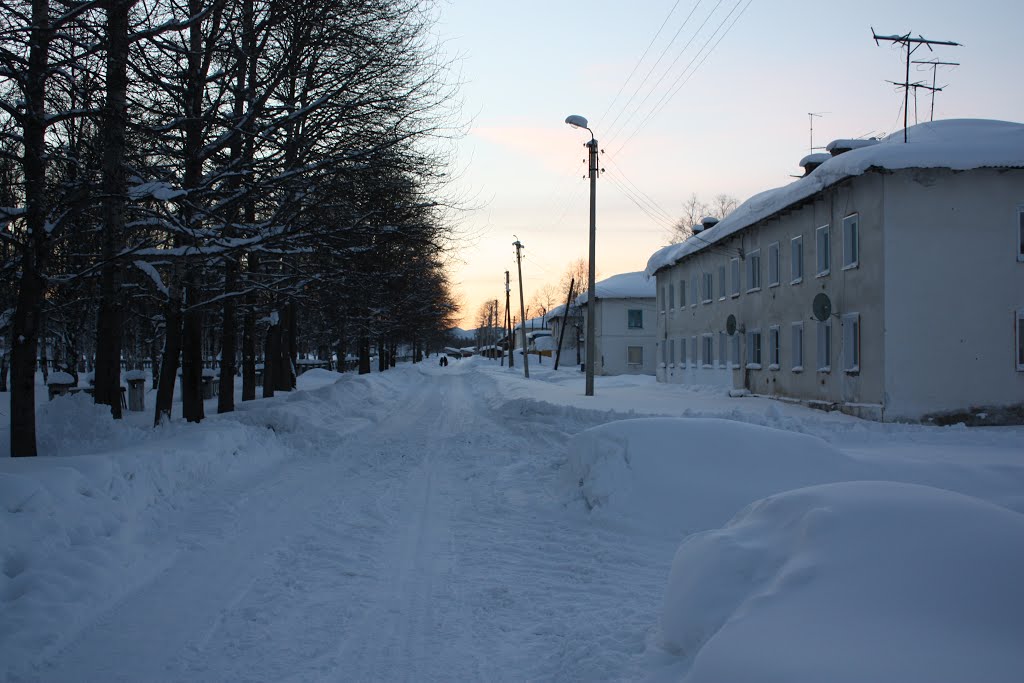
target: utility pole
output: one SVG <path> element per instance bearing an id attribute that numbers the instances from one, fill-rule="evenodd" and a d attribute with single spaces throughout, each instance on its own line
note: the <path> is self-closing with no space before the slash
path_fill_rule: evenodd
<path id="1" fill-rule="evenodd" d="M 570 305 L 573 298 L 575 279 L 571 278 L 566 304 L 562 317 L 562 324 L 559 331 L 559 337 L 556 349 L 554 368 L 557 371 L 560 359 L 560 355 L 566 327 L 568 326 L 569 318 L 568 319 Z"/>
<path id="2" fill-rule="evenodd" d="M 496 355 L 498 339 L 497 327 L 499 323 L 499 302 L 496 298 L 493 302 L 493 322 L 490 329 L 492 341 L 491 340 L 492 352 L 492 359 L 497 359 Z"/>
<path id="3" fill-rule="evenodd" d="M 597 179 L 599 174 L 598 143 L 593 137 L 586 145 L 589 151 L 590 203 L 589 250 L 587 332 L 585 370 L 585 396 L 594 396 L 594 370 L 596 359 L 595 319 L 596 299 L 596 286 L 595 282 L 596 272 L 596 195 Z"/>
<path id="4" fill-rule="evenodd" d="M 895 83 L 904 88 L 904 142 L 907 143 L 909 92 L 912 85 L 909 80 L 909 74 L 912 54 L 923 45 L 932 51 L 932 45 L 951 46 L 962 46 L 961 44 L 951 41 L 942 41 L 926 39 L 920 35 L 916 38 L 912 38 L 910 34 L 883 36 L 877 34 L 872 27 L 872 34 L 877 46 L 880 40 L 901 44 L 906 51 L 905 81 L 901 84 Z"/>
<path id="5" fill-rule="evenodd" d="M 507 330 L 507 345 L 509 354 L 509 368 L 514 368 L 514 358 L 513 354 L 514 348 L 514 342 L 511 311 L 510 306 L 510 292 L 509 271 L 505 270 L 506 310 L 505 322 Z"/>
<path id="6" fill-rule="evenodd" d="M 941 91 L 942 88 L 936 88 L 936 77 L 937 67 L 941 65 L 946 66 L 959 66 L 961 63 L 951 62 L 947 62 L 936 60 L 914 60 L 913 64 L 926 64 L 932 66 L 933 76 L 933 82 L 930 90 L 932 91 L 931 104 L 930 121 L 934 120 L 935 91 Z"/>
<path id="7" fill-rule="evenodd" d="M 523 350 L 524 377 L 529 379 L 528 357 L 527 348 L 525 322 L 526 324 L 524 298 L 522 282 L 521 263 L 521 249 L 524 248 L 522 244 L 517 238 L 513 244 L 516 249 L 517 266 L 519 285 L 519 291 L 521 310 L 521 342 Z"/>

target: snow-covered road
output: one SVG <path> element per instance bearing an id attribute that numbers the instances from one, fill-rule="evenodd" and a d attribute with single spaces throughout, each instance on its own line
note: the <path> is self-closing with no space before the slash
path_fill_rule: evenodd
<path id="1" fill-rule="evenodd" d="M 314 436 L 317 446 L 251 477 L 207 490 L 154 543 L 167 543 L 168 565 L 81 631 L 41 674 L 48 681 L 335 681 L 570 680 L 630 678 L 630 662 L 642 653 L 660 603 L 677 537 L 655 537 L 636 528 L 606 528 L 591 522 L 580 504 L 567 498 L 563 467 L 567 436 L 591 424 L 491 409 L 489 377 L 452 367 L 449 373 L 423 366 L 421 382 L 403 383 L 360 416 L 335 399 L 344 393 L 322 390 L 320 401 L 302 402 L 324 431 Z"/>

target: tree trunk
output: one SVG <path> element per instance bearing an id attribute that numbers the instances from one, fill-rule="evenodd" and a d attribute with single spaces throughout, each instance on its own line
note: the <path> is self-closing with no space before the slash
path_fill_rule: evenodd
<path id="1" fill-rule="evenodd" d="M 251 309 L 247 307 L 243 315 L 242 360 L 243 383 L 242 390 L 242 401 L 250 401 L 256 399 L 256 346 L 255 319 Z"/>
<path id="2" fill-rule="evenodd" d="M 100 275 L 100 296 L 96 343 L 96 369 L 94 377 L 94 399 L 96 403 L 109 405 L 114 419 L 122 419 L 120 380 L 122 346 L 123 310 L 121 265 L 116 259 L 123 240 L 125 217 L 126 183 L 123 162 L 126 144 L 127 73 L 129 17 L 129 7 L 133 0 L 108 0 L 106 10 L 107 61 L 106 66 L 106 102 L 103 114 L 102 203 L 103 222 L 102 231 L 102 246 L 103 264 Z"/>
<path id="3" fill-rule="evenodd" d="M 218 413 L 232 412 L 234 408 L 234 382 L 236 367 L 237 341 L 236 309 L 234 301 L 231 297 L 237 286 L 237 264 L 233 258 L 229 258 L 225 263 L 225 290 L 228 294 L 223 303 L 222 338 L 221 352 L 220 375 L 218 391 Z"/>
<path id="4" fill-rule="evenodd" d="M 164 317 L 166 322 L 164 351 L 160 364 L 154 421 L 154 425 L 158 426 L 165 420 L 169 421 L 172 416 L 174 386 L 176 382 L 181 353 L 182 337 L 182 318 L 179 299 L 172 296 L 171 300 L 166 304 Z"/>
<path id="5" fill-rule="evenodd" d="M 279 363 L 280 349 L 280 326 L 275 313 L 272 323 L 267 329 L 264 355 L 263 398 L 269 398 L 274 396 L 276 381 L 275 375 Z"/>
<path id="6" fill-rule="evenodd" d="M 370 344 L 369 339 L 365 336 L 360 338 L 359 347 L 358 374 L 362 375 L 371 373 Z"/>
<path id="7" fill-rule="evenodd" d="M 22 274 L 11 329 L 11 395 L 10 399 L 11 441 L 11 456 L 20 457 L 37 455 L 35 415 L 35 360 L 39 340 L 40 320 L 45 284 L 44 274 L 49 246 L 49 232 L 47 228 L 46 147 L 45 134 L 47 125 L 45 99 L 51 31 L 48 14 L 49 0 L 32 0 L 29 64 L 25 80 L 25 110 L 22 127 L 24 188 L 26 226 L 30 236 L 30 243 L 22 256 Z"/>
<path id="8" fill-rule="evenodd" d="M 201 311 L 194 306 L 196 289 L 193 282 L 195 275 L 190 275 L 190 281 L 186 289 L 186 310 L 183 317 L 182 334 L 182 416 L 189 422 L 200 422 L 205 417 L 202 391 L 202 373 L 203 369 L 202 334 L 203 317 Z"/>

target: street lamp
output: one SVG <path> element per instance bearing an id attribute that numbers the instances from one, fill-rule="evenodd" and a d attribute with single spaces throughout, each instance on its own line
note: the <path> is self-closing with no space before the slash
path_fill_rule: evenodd
<path id="1" fill-rule="evenodd" d="M 598 144 L 589 126 L 586 118 L 578 115 L 570 115 L 564 121 L 572 127 L 586 129 L 591 135 L 591 140 L 585 144 L 589 151 L 590 205 L 589 252 L 589 262 L 588 305 L 586 339 L 586 383 L 585 396 L 594 396 L 594 365 L 596 361 L 595 336 L 595 309 L 596 303 L 595 278 L 596 202 L 596 181 L 599 174 L 598 161 Z"/>

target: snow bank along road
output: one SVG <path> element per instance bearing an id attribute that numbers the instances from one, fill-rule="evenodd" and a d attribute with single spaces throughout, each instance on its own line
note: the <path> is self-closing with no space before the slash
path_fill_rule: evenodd
<path id="1" fill-rule="evenodd" d="M 454 363 L 449 368 L 410 367 L 254 404 L 227 420 L 272 427 L 291 453 L 268 468 L 209 487 L 148 523 L 136 541 L 146 549 L 135 562 L 136 585 L 113 604 L 99 605 L 34 656 L 26 651 L 10 670 L 11 680 L 80 681 L 402 681 L 603 680 L 634 677 L 654 625 L 678 537 L 659 536 L 656 529 L 592 523 L 563 468 L 567 436 L 602 421 L 599 416 L 554 417 L 496 401 L 492 377 Z"/>

